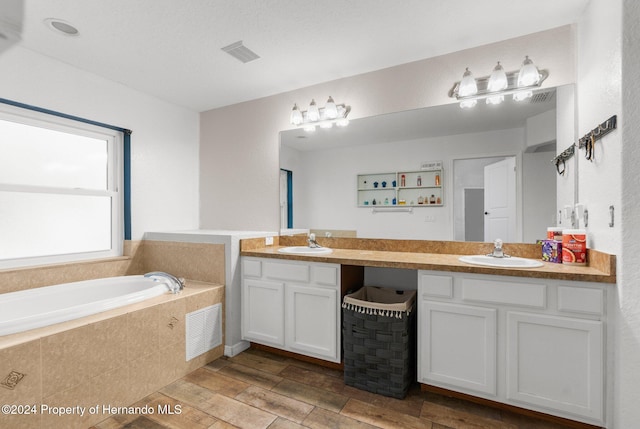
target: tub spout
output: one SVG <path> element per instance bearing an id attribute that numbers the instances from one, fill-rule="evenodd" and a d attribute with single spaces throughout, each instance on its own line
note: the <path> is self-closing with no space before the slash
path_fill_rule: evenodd
<path id="1" fill-rule="evenodd" d="M 185 283 L 184 278 L 178 278 L 168 273 L 164 272 L 154 271 L 156 272 L 151 272 L 144 274 L 144 277 L 151 278 L 161 278 L 169 280 L 168 284 L 167 284 L 171 292 L 174 294 L 178 293 L 183 290 Z"/>

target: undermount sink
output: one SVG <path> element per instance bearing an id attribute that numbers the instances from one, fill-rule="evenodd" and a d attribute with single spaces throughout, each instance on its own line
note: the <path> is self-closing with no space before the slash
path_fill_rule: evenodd
<path id="1" fill-rule="evenodd" d="M 534 268 L 543 266 L 543 263 L 539 261 L 531 259 L 516 257 L 507 257 L 501 258 L 484 255 L 468 255 L 459 257 L 459 261 L 467 263 L 477 265 L 508 268 Z"/>
<path id="2" fill-rule="evenodd" d="M 332 252 L 332 249 L 325 247 L 320 247 L 314 248 L 306 246 L 292 246 L 290 247 L 286 247 L 278 249 L 278 252 L 290 254 L 311 255 L 328 254 Z"/>

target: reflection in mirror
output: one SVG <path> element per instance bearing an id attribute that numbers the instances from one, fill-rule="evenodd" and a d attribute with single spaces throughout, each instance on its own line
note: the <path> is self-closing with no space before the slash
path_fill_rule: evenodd
<path id="1" fill-rule="evenodd" d="M 280 132 L 280 168 L 292 171 L 289 193 L 292 205 L 289 227 L 313 230 L 321 236 L 328 232 L 333 236 L 343 235 L 370 238 L 489 241 L 492 233 L 485 232 L 485 223 L 489 223 L 508 242 L 532 242 L 545 236 L 547 226 L 556 226 L 557 215 L 556 192 L 557 173 L 551 160 L 556 156 L 556 135 L 573 136 L 573 117 L 565 119 L 565 110 L 556 108 L 557 103 L 573 104 L 559 99 L 572 92 L 546 88 L 537 91 L 525 105 L 508 100 L 497 106 L 488 106 L 480 103 L 473 109 L 460 109 L 457 103 L 352 120 L 346 128 L 319 129 L 314 134 L 298 129 Z M 399 172 L 421 172 L 425 165 L 434 161 L 442 161 L 441 191 L 443 204 L 417 204 L 418 197 L 428 197 L 432 192 L 426 189 L 412 190 L 416 197 L 401 207 L 399 198 L 393 205 L 397 190 L 388 183 L 388 205 L 363 206 L 358 176 L 382 173 L 393 175 Z M 485 179 L 486 165 L 509 159 L 515 164 L 512 173 L 515 196 L 509 200 L 506 194 L 498 194 L 491 203 L 498 206 L 504 200 L 509 201 L 513 210 L 510 220 L 504 222 L 493 220 L 487 222 L 486 209 L 487 180 L 506 186 L 503 179 Z"/>

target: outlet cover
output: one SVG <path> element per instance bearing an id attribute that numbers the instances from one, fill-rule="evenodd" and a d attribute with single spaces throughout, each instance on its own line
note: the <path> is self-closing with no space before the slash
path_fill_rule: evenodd
<path id="1" fill-rule="evenodd" d="M 265 245 L 268 246 L 273 245 L 274 243 L 274 238 L 271 236 L 265 238 Z"/>

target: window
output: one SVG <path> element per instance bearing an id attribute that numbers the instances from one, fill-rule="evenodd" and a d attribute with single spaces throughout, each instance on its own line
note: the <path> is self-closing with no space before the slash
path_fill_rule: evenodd
<path id="1" fill-rule="evenodd" d="M 98 258 L 122 255 L 124 220 L 124 141 L 123 132 L 39 111 L 19 109 L 3 105 L 0 109 L 0 268 Z"/>

